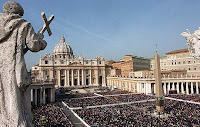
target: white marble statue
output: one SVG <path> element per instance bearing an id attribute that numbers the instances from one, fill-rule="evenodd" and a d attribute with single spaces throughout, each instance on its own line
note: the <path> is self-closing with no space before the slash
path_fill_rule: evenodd
<path id="1" fill-rule="evenodd" d="M 43 38 L 42 33 L 36 34 L 33 28 L 30 23 L 23 19 L 22 17 L 24 13 L 23 9 L 19 3 L 10 1 L 4 4 L 3 9 L 3 13 L 0 13 L 0 127 L 32 127 L 30 90 L 29 88 L 30 82 L 30 78 L 27 73 L 26 66 L 24 58 L 25 52 L 26 54 L 27 49 L 33 52 L 37 52 L 44 49 L 47 45 Z"/>
<path id="2" fill-rule="evenodd" d="M 190 55 L 198 59 L 200 59 L 200 28 L 197 30 L 192 34 L 191 34 L 187 28 L 186 31 L 188 32 L 183 32 L 181 35 L 186 38 L 189 52 L 190 52 Z"/>

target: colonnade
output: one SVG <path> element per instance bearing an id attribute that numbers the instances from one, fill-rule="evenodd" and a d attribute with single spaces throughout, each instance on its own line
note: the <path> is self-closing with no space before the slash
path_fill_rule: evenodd
<path id="1" fill-rule="evenodd" d="M 187 81 L 186 82 L 184 81 L 180 82 L 165 82 L 161 85 L 163 85 L 163 90 L 164 94 L 169 94 L 169 90 L 176 90 L 178 94 L 179 93 L 192 94 L 199 94 L 199 82 Z"/>
<path id="2" fill-rule="evenodd" d="M 105 72 L 105 68 L 102 72 L 104 73 L 100 74 L 99 75 L 99 71 L 101 71 L 102 70 L 94 69 L 58 69 L 57 72 L 58 72 L 56 76 L 57 78 L 57 85 L 60 86 L 75 86 L 79 85 L 77 86 L 84 85 L 98 85 L 100 84 L 105 85 L 106 82 L 105 75 L 106 77 Z"/>
<path id="3" fill-rule="evenodd" d="M 54 102 L 55 100 L 55 89 L 53 88 L 35 87 L 35 85 L 32 89 L 31 87 L 31 100 L 32 104 L 37 105 L 43 105 L 47 103 Z"/>
<path id="4" fill-rule="evenodd" d="M 141 79 L 131 78 L 113 77 L 107 77 L 107 82 L 108 86 L 115 87 L 120 88 L 118 89 L 126 90 L 138 93 L 153 94 L 155 94 L 156 89 L 155 88 L 155 79 Z M 165 94 L 169 94 L 170 91 L 176 91 L 179 95 L 179 93 L 186 94 L 199 94 L 200 88 L 200 79 L 196 78 L 192 79 L 171 79 L 173 78 L 166 79 L 166 78 L 162 80 L 163 93 Z M 136 87 L 136 90 L 133 88 Z M 135 84 L 137 85 L 132 85 Z"/>

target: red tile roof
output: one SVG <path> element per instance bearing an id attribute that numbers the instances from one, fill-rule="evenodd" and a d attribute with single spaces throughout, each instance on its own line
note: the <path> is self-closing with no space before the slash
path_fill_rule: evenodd
<path id="1" fill-rule="evenodd" d="M 166 53 L 166 55 L 171 54 L 175 54 L 180 53 L 189 52 L 188 49 L 178 49 L 180 50 L 176 50 Z"/>

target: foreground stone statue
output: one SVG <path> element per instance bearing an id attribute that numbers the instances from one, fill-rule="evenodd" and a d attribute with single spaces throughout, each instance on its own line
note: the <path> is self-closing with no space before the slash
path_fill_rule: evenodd
<path id="1" fill-rule="evenodd" d="M 44 49 L 47 44 L 43 39 L 43 35 L 40 33 L 36 34 L 31 24 L 22 18 L 24 11 L 20 4 L 14 2 L 8 1 L 10 2 L 5 3 L 3 7 L 3 13 L 0 13 L 0 127 L 32 127 L 31 102 L 29 84 L 30 86 L 30 78 L 27 73 L 26 66 L 24 58 L 25 52 L 26 54 L 27 49 L 33 52 L 37 52 Z"/>
<path id="2" fill-rule="evenodd" d="M 188 51 L 189 50 L 191 56 L 193 56 L 195 58 L 200 59 L 200 28 L 197 30 L 192 34 L 190 33 L 188 29 L 187 28 L 185 33 L 184 31 L 181 35 L 187 40 Z"/>

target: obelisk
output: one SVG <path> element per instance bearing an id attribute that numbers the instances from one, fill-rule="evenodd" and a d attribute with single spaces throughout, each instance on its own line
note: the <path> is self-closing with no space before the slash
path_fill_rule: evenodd
<path id="1" fill-rule="evenodd" d="M 156 50 L 155 59 L 155 73 L 154 71 L 155 76 L 156 94 L 156 109 L 158 113 L 163 113 L 164 111 L 164 105 L 163 90 L 161 81 L 161 77 L 160 64 L 160 58 Z"/>

